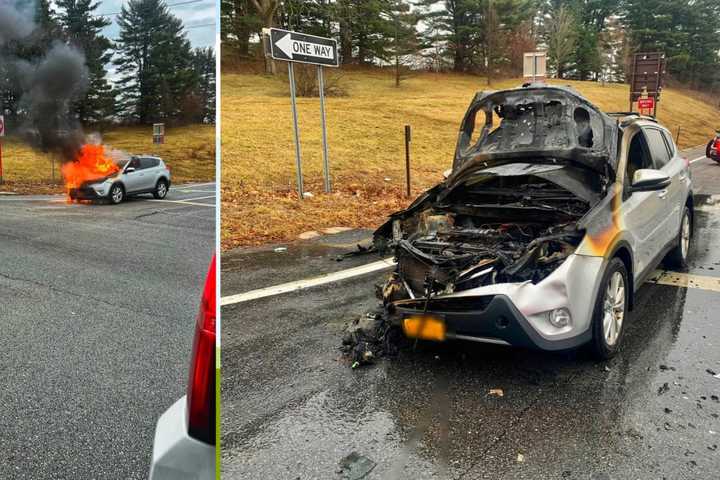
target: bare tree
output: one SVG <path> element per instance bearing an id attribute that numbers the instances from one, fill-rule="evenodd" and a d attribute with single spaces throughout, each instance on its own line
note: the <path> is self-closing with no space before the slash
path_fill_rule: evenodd
<path id="1" fill-rule="evenodd" d="M 257 11 L 264 27 L 269 28 L 274 26 L 275 15 L 281 3 L 280 0 L 250 0 Z M 265 56 L 265 69 L 266 73 L 275 74 L 276 70 L 275 63 L 269 58 Z"/>
<path id="2" fill-rule="evenodd" d="M 571 12 L 563 5 L 552 13 L 550 17 L 546 22 L 545 31 L 546 42 L 548 46 L 548 55 L 550 62 L 556 69 L 558 78 L 563 78 L 565 67 L 569 61 L 575 49 L 577 40 L 577 32 L 575 26 L 575 19 Z"/>

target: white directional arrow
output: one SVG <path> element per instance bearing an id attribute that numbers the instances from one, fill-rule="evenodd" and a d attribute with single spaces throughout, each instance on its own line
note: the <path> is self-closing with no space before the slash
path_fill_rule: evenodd
<path id="1" fill-rule="evenodd" d="M 291 38 L 291 34 L 288 33 L 277 41 L 275 44 L 285 55 L 291 59 L 293 58 L 292 46 L 293 42 Z"/>

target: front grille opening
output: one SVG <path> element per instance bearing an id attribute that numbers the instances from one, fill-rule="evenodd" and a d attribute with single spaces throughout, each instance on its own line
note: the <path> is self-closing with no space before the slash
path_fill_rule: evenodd
<path id="1" fill-rule="evenodd" d="M 492 296 L 483 296 L 479 297 L 465 297 L 441 299 L 432 299 L 428 302 L 427 311 L 442 313 L 442 312 L 455 313 L 457 312 L 482 311 L 486 309 L 494 297 Z M 414 300 L 412 301 L 406 301 L 398 304 L 397 308 L 405 310 L 425 311 L 425 300 Z"/>

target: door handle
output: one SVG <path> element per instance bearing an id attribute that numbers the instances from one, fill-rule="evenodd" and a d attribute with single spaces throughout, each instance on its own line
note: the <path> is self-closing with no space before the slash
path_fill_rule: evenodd
<path id="1" fill-rule="evenodd" d="M 664 199 L 666 198 L 668 194 L 668 190 L 666 189 L 659 192 L 658 193 L 658 197 L 662 199 Z"/>

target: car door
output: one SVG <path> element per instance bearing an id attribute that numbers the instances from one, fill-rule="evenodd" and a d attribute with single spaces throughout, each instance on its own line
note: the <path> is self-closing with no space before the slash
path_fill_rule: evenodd
<path id="1" fill-rule="evenodd" d="M 147 191 L 153 190 L 155 187 L 157 176 L 157 165 L 159 164 L 158 160 L 153 158 L 147 157 L 140 158 L 140 163 L 142 168 L 142 172 L 141 179 L 142 190 Z"/>
<path id="2" fill-rule="evenodd" d="M 667 130 L 661 130 L 664 139 L 669 152 L 670 160 L 665 170 L 671 178 L 672 181 L 670 191 L 671 200 L 676 212 L 675 218 L 676 222 L 674 231 L 671 227 L 670 234 L 670 239 L 673 240 L 679 231 L 682 218 L 682 214 L 690 189 L 690 175 L 689 164 L 686 159 L 682 157 L 670 134 Z"/>
<path id="3" fill-rule="evenodd" d="M 140 159 L 137 157 L 133 157 L 128 164 L 123 175 L 123 181 L 125 188 L 127 194 L 134 193 L 142 190 L 142 172 Z"/>
<path id="4" fill-rule="evenodd" d="M 623 219 L 634 251 L 635 273 L 636 279 L 646 272 L 662 246 L 662 218 L 665 213 L 663 209 L 666 205 L 667 198 L 654 191 L 647 192 L 636 192 L 623 194 Z M 655 168 L 653 162 L 645 135 L 641 129 L 637 129 L 628 142 L 628 148 L 624 181 L 624 191 L 628 193 L 635 171 L 641 169 Z"/>
<path id="5" fill-rule="evenodd" d="M 646 137 L 655 169 L 662 171 L 670 177 L 671 183 L 667 188 L 656 193 L 663 200 L 663 215 L 658 219 L 662 222 L 657 248 L 658 253 L 674 239 L 679 231 L 680 225 L 680 213 L 682 185 L 683 179 L 679 178 L 685 174 L 683 161 L 678 158 L 677 162 L 673 157 L 662 130 L 658 127 L 643 127 Z"/>

